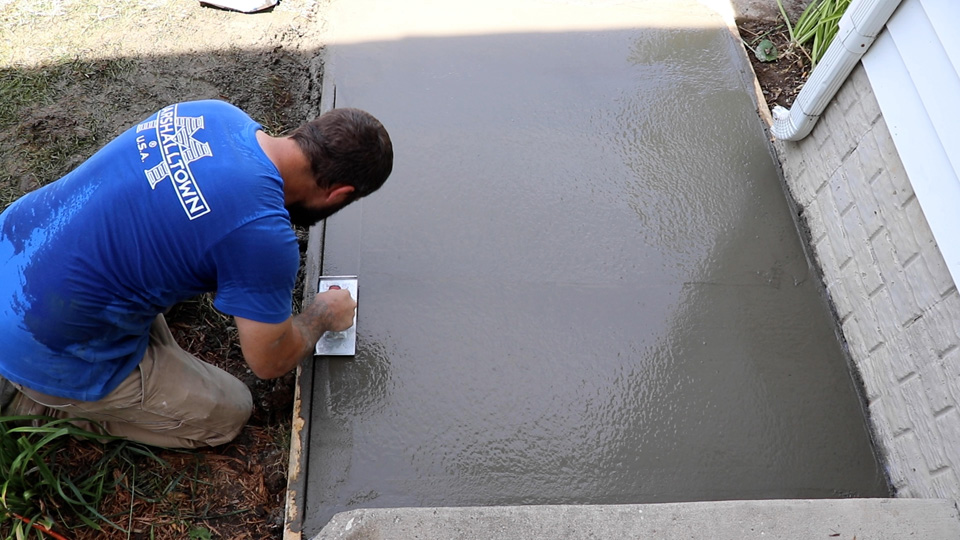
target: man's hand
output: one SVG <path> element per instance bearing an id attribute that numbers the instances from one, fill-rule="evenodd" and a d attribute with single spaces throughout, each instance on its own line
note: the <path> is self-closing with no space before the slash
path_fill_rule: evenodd
<path id="1" fill-rule="evenodd" d="M 263 379 L 275 378 L 284 375 L 296 367 L 299 362 L 313 353 L 317 342 L 325 331 L 342 331 L 351 328 L 357 304 L 347 290 L 329 290 L 317 294 L 311 304 L 301 313 L 278 324 L 261 323 L 235 316 L 243 355 L 254 374 Z"/>
<path id="2" fill-rule="evenodd" d="M 315 345 L 324 331 L 332 331 L 337 332 L 346 330 L 352 326 L 357 304 L 348 290 L 340 289 L 331 289 L 316 295 L 313 303 L 302 313 L 296 317 L 295 322 L 312 315 L 317 318 L 317 322 L 321 328 L 325 329 L 320 332 L 313 341 Z M 310 324 L 305 319 L 300 322 L 294 324 Z"/>

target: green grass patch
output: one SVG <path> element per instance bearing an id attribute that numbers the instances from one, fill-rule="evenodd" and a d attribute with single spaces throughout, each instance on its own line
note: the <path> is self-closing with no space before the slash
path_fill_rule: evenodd
<path id="1" fill-rule="evenodd" d="M 16 126 L 20 118 L 20 113 L 24 106 L 48 103 L 53 93 L 52 83 L 58 78 L 55 70 L 33 69 L 0 68 L 0 129 L 8 129 Z"/>
<path id="2" fill-rule="evenodd" d="M 74 57 L 61 59 L 43 67 L 0 67 L 0 129 L 14 128 L 22 121 L 24 109 L 52 104 L 57 98 L 81 92 L 64 92 L 68 88 L 87 89 L 94 85 L 107 85 L 120 80 L 127 74 L 136 68 L 136 62 L 125 58 L 93 60 L 89 61 Z"/>
<path id="3" fill-rule="evenodd" d="M 104 525 L 123 530 L 120 525 L 100 513 L 99 507 L 105 496 L 114 491 L 121 479 L 136 474 L 137 460 L 145 456 L 160 461 L 148 448 L 139 445 L 86 431 L 75 426 L 68 420 L 57 420 L 45 417 L 0 417 L 0 531 L 5 532 L 8 538 L 63 538 L 58 530 L 79 526 L 101 530 Z M 78 467 L 76 461 L 65 459 L 64 450 L 70 439 L 82 439 L 96 444 L 96 448 L 84 467 Z"/>
<path id="4" fill-rule="evenodd" d="M 76 101 L 87 95 L 97 96 L 136 69 L 136 62 L 128 59 L 111 59 L 88 61 L 72 58 L 40 68 L 6 67 L 0 69 L 0 211 L 27 191 L 57 179 L 94 152 L 104 141 L 104 135 L 116 127 L 103 125 L 100 116 L 90 113 Z"/>

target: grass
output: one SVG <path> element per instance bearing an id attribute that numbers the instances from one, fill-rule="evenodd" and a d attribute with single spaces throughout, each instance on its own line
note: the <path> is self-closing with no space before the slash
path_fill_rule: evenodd
<path id="1" fill-rule="evenodd" d="M 63 420 L 40 417 L 0 417 L 0 539 L 59 539 L 198 538 L 232 538 L 245 536 L 246 524 L 262 520 L 262 507 L 268 503 L 262 481 L 251 470 L 282 467 L 284 463 L 252 462 L 242 452 L 249 450 L 262 456 L 266 454 L 261 447 L 274 447 L 278 461 L 288 454 L 289 428 L 285 427 L 256 430 L 244 446 L 236 445 L 238 457 L 202 452 L 151 449 L 145 446 L 84 431 Z M 224 488 L 231 485 L 231 497 L 225 498 Z"/>
<path id="2" fill-rule="evenodd" d="M 99 508 L 107 494 L 114 492 L 120 479 L 128 475 L 136 475 L 136 456 L 144 456 L 160 461 L 150 450 L 139 445 L 102 436 L 76 427 L 68 421 L 42 417 L 0 417 L 0 485 L 0 532 L 4 532 L 7 538 L 65 538 L 59 531 L 80 525 L 100 531 L 105 526 L 123 530 L 115 521 L 101 514 Z M 65 450 L 71 441 L 78 438 L 96 443 L 97 452 L 80 468 L 76 462 L 64 459 Z M 120 475 L 110 473 L 122 470 Z"/>
<path id="3" fill-rule="evenodd" d="M 821 59 L 838 31 L 839 21 L 852 0 L 812 0 L 800 15 L 795 23 L 791 24 L 781 0 L 776 0 L 782 16 L 787 25 L 791 45 L 799 47 L 807 53 L 814 68 Z"/>
<path id="4" fill-rule="evenodd" d="M 0 143 L 5 133 L 10 139 L 7 150 L 0 157 L 0 211 L 16 199 L 31 190 L 57 179 L 95 151 L 104 141 L 103 134 L 108 130 L 96 115 L 80 113 L 70 116 L 52 110 L 45 113 L 44 108 L 69 95 L 66 90 L 75 93 L 116 83 L 134 67 L 135 62 L 128 59 L 112 59 L 89 62 L 73 58 L 40 68 L 0 68 Z"/>
<path id="5" fill-rule="evenodd" d="M 1 68 L 0 73 L 0 113 L 0 129 L 16 125 L 20 111 L 24 106 L 47 101 L 51 93 L 51 84 L 54 77 L 52 70 L 25 70 L 6 68 Z"/>
<path id="6" fill-rule="evenodd" d="M 107 84 L 118 81 L 127 73 L 135 67 L 135 61 L 124 58 L 116 58 L 91 61 L 76 57 L 59 59 L 42 67 L 0 67 L 0 129 L 7 129 L 15 126 L 21 121 L 23 108 L 49 104 L 56 98 L 62 96 L 65 88 L 78 85 Z"/>

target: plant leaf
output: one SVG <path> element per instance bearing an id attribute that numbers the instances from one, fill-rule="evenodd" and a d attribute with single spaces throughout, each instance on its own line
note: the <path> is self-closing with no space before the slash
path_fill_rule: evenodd
<path id="1" fill-rule="evenodd" d="M 769 39 L 765 39 L 758 44 L 754 50 L 754 53 L 758 60 L 762 62 L 769 62 L 777 60 L 778 56 L 778 51 L 775 45 Z"/>

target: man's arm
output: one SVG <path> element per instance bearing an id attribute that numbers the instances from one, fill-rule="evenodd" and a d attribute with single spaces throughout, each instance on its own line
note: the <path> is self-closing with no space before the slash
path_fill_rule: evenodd
<path id="1" fill-rule="evenodd" d="M 240 317 L 235 317 L 239 334 L 241 347 L 245 360 L 255 375 L 262 379 L 269 379 L 283 376 L 297 366 L 301 360 L 312 354 L 317 342 L 325 331 L 343 331 L 352 326 L 356 305 L 348 290 L 331 290 L 317 294 L 312 303 L 301 313 L 277 324 L 263 323 Z"/>

